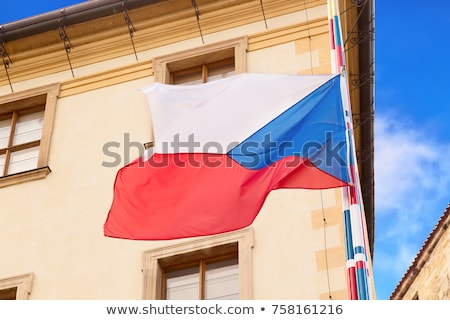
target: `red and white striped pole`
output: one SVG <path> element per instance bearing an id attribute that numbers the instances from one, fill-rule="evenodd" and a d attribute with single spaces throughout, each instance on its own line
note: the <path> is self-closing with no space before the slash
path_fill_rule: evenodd
<path id="1" fill-rule="evenodd" d="M 347 259 L 347 271 L 349 290 L 349 298 L 353 300 L 362 300 L 371 299 L 371 290 L 369 289 L 370 279 L 368 264 L 366 245 L 365 226 L 362 205 L 357 163 L 356 162 L 356 150 L 354 145 L 352 119 L 348 86 L 348 81 L 345 68 L 345 62 L 339 11 L 338 0 L 328 0 L 328 12 L 330 39 L 330 48 L 332 73 L 341 73 L 341 92 L 346 120 L 348 133 L 347 139 L 348 145 L 348 161 L 351 178 L 351 183 L 349 187 L 342 188 L 343 212 L 344 218 L 345 236 Z"/>

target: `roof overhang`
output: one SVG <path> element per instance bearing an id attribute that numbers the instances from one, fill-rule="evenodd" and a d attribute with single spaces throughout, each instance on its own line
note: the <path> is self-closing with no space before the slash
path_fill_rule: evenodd
<path id="1" fill-rule="evenodd" d="M 49 31 L 58 29 L 61 25 L 68 26 L 104 17 L 122 12 L 125 10 L 135 9 L 144 6 L 164 1 L 165 0 L 99 0 L 97 1 L 88 1 L 61 9 L 45 13 L 16 21 L 0 26 L 0 42 L 7 42 Z"/>

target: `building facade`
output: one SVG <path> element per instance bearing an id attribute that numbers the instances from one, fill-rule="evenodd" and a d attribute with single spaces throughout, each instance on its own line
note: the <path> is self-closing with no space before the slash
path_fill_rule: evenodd
<path id="1" fill-rule="evenodd" d="M 290 1 L 282 0 L 256 1 L 105 0 L 88 2 L 4 25 L 0 34 L 2 64 L 0 71 L 0 299 L 210 299 L 349 299 L 342 189 L 314 190 L 293 189 L 272 191 L 253 224 L 247 228 L 228 233 L 189 239 L 157 241 L 137 241 L 111 238 L 103 236 L 103 226 L 112 200 L 114 180 L 118 169 L 140 155 L 148 142 L 152 142 L 152 123 L 146 100 L 140 89 L 156 82 L 179 84 L 203 82 L 242 73 L 331 74 L 330 39 L 326 0 Z M 372 1 L 350 1 L 340 1 L 342 22 L 362 195 L 364 232 L 370 296 L 375 298 L 371 267 L 373 239 L 373 20 Z"/>

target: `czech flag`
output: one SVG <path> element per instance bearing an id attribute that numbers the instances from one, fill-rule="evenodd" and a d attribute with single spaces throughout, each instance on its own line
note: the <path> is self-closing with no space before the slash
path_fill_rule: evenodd
<path id="1" fill-rule="evenodd" d="M 173 239 L 217 234 L 239 229 L 250 225 L 256 217 L 270 191 L 282 188 L 324 189 L 345 186 L 350 184 L 348 133 L 345 122 L 340 75 L 326 75 L 306 76 L 267 74 L 241 74 L 236 76 L 200 85 L 169 85 L 157 83 L 141 90 L 146 94 L 152 117 L 155 145 L 150 155 L 140 157 L 118 171 L 114 186 L 114 197 L 104 228 L 105 236 L 129 239 L 154 240 Z"/>

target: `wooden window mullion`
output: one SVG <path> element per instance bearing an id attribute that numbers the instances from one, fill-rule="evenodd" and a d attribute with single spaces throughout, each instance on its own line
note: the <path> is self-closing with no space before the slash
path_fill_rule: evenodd
<path id="1" fill-rule="evenodd" d="M 3 175 L 1 176 L 6 176 L 8 171 L 10 157 L 10 153 L 11 153 L 9 149 L 6 149 L 5 156 L 5 160 L 4 164 Z"/>
<path id="2" fill-rule="evenodd" d="M 2 177 L 6 176 L 8 172 L 8 168 L 9 160 L 11 156 L 11 151 L 8 150 L 10 149 L 6 149 L 5 158 L 5 164 L 3 168 L 3 173 Z"/>
<path id="3" fill-rule="evenodd" d="M 14 138 L 16 123 L 17 123 L 18 113 L 17 111 L 13 111 L 11 123 L 11 127 L 10 132 L 8 143 L 8 148 L 12 147 Z"/>
<path id="4" fill-rule="evenodd" d="M 206 83 L 207 82 L 208 74 L 208 66 L 207 68 L 206 64 L 202 64 L 202 83 Z"/>
<path id="5" fill-rule="evenodd" d="M 199 284 L 200 297 L 199 298 L 200 300 L 204 300 L 205 298 L 205 281 L 206 265 L 205 260 L 201 259 L 200 261 L 199 270 L 199 275 L 200 279 Z"/>

